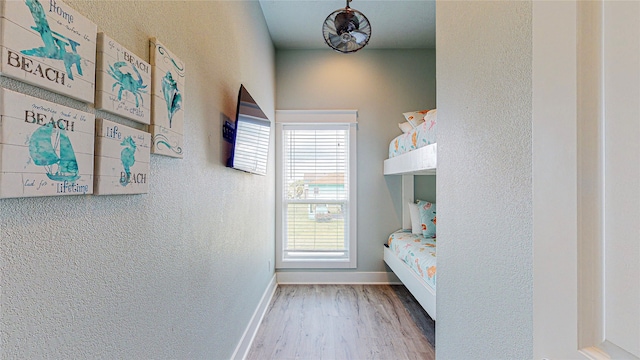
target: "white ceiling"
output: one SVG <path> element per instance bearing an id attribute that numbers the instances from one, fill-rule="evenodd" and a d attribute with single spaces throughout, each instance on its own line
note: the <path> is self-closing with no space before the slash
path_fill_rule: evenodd
<path id="1" fill-rule="evenodd" d="M 435 0 L 353 0 L 350 4 L 351 8 L 361 11 L 368 19 L 371 25 L 372 31 L 371 39 L 366 48 L 373 49 L 398 49 L 421 48 L 435 48 Z M 326 17 L 335 10 L 346 7 L 346 0 L 259 0 L 268 26 L 271 37 L 277 49 L 324 49 L 328 48 L 324 41 L 322 34 L 322 26 Z"/>

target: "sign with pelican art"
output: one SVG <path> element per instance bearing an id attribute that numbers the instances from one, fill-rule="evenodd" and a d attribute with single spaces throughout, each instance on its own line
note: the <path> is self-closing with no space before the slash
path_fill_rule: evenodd
<path id="1" fill-rule="evenodd" d="M 150 124 L 151 113 L 150 109 L 151 103 L 150 87 L 151 79 L 151 69 L 150 64 L 143 60 L 103 33 L 99 33 L 97 43 L 96 96 L 96 108 L 104 110 L 144 124 Z"/>
<path id="2" fill-rule="evenodd" d="M 92 194 L 93 190 L 94 140 L 95 116 L 91 114 L 8 90 L 0 88 L 0 198 L 70 195 Z"/>
<path id="3" fill-rule="evenodd" d="M 4 75 L 89 103 L 94 103 L 96 42 L 97 26 L 72 8 L 59 0 L 0 0 L 1 27 L 0 36 L 1 57 L 0 72 Z"/>
<path id="4" fill-rule="evenodd" d="M 152 144 L 151 153 L 182 158 L 183 152 L 184 97 L 185 85 L 185 64 L 169 51 L 157 39 L 152 38 L 150 42 L 150 57 L 152 68 L 152 113 L 151 122 Z"/>
<path id="5" fill-rule="evenodd" d="M 139 130 L 117 123 L 103 119 L 96 119 L 95 175 L 94 194 L 99 195 L 148 193 L 148 180 L 150 168 L 150 157 L 151 135 L 144 131 Z"/>

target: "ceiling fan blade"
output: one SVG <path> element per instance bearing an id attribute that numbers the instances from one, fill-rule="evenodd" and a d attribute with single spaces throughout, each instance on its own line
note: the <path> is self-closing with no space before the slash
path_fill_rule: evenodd
<path id="1" fill-rule="evenodd" d="M 361 31 L 352 31 L 350 34 L 357 44 L 361 44 L 366 42 L 368 38 L 368 35 L 365 33 Z"/>
<path id="2" fill-rule="evenodd" d="M 343 52 L 348 52 L 352 50 L 350 49 L 349 48 L 349 43 L 347 42 L 343 43 L 340 44 L 340 45 L 336 47 L 336 49 Z"/>
<path id="3" fill-rule="evenodd" d="M 357 17 L 352 11 L 344 11 L 337 14 L 334 21 L 335 27 L 339 35 L 345 32 L 348 32 L 359 29 L 359 21 Z"/>
<path id="4" fill-rule="evenodd" d="M 335 48 L 342 44 L 343 44 L 342 37 L 334 34 L 329 34 L 329 40 L 331 44 L 331 46 Z"/>

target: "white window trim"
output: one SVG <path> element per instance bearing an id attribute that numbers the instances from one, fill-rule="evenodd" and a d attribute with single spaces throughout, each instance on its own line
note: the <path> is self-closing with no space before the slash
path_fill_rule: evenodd
<path id="1" fill-rule="evenodd" d="M 276 241 L 276 269 L 302 269 L 357 268 L 357 176 L 357 163 L 356 159 L 357 147 L 356 139 L 357 115 L 357 110 L 276 110 L 276 117 Z M 319 258 L 299 260 L 285 259 L 283 245 L 283 231 L 284 227 L 283 210 L 283 187 L 282 189 L 284 156 L 282 136 L 283 124 L 297 124 L 306 125 L 349 124 L 352 128 L 349 132 L 349 236 L 349 257 L 344 259 Z"/>

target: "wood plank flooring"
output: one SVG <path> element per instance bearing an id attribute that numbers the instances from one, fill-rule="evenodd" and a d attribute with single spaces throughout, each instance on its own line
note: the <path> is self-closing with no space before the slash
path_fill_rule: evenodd
<path id="1" fill-rule="evenodd" d="M 372 285 L 280 285 L 277 289 L 246 359 L 262 360 L 267 359 L 420 359 L 430 360 L 435 358 L 435 350 L 428 340 L 429 336 L 433 342 L 433 322 L 411 296 L 404 286 Z"/>

